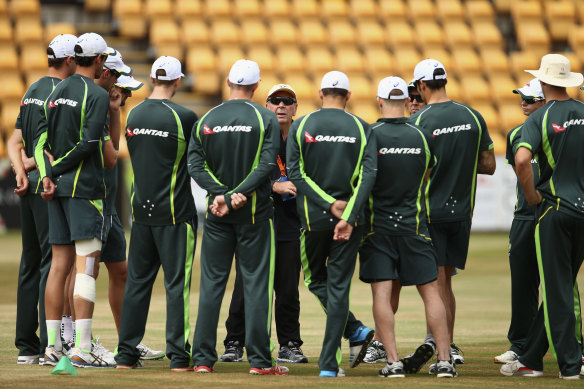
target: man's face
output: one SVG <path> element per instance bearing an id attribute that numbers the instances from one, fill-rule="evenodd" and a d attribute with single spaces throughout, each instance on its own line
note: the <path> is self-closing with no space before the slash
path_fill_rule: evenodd
<path id="1" fill-rule="evenodd" d="M 540 108 L 545 104 L 545 100 L 534 101 L 533 99 L 522 99 L 521 104 L 522 109 L 525 116 L 528 116 Z"/>
<path id="2" fill-rule="evenodd" d="M 278 121 L 280 125 L 288 123 L 289 125 L 292 121 L 292 118 L 296 115 L 297 107 L 297 103 L 295 98 L 290 92 L 284 91 L 277 91 L 269 97 L 266 103 L 266 108 L 267 108 L 276 114 Z"/>
<path id="3" fill-rule="evenodd" d="M 107 56 L 108 55 L 99 55 L 96 60 L 98 63 L 98 64 L 95 69 L 95 73 L 94 77 L 95 79 L 99 79 L 101 77 L 104 70 L 105 60 L 106 62 Z"/>
<path id="4" fill-rule="evenodd" d="M 410 115 L 413 115 L 426 105 L 417 89 L 413 88 L 409 88 L 408 91 L 409 95 L 408 104 L 408 108 Z"/>
<path id="5" fill-rule="evenodd" d="M 132 96 L 132 94 L 131 90 L 123 88 L 121 88 L 117 86 L 113 86 L 113 88 L 116 88 L 120 93 L 122 97 L 121 100 L 120 106 L 124 106 L 127 99 L 128 98 Z"/>

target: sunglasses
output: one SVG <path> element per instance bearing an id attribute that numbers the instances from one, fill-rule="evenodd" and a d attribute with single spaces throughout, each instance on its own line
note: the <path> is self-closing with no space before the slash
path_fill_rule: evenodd
<path id="1" fill-rule="evenodd" d="M 540 100 L 530 99 L 523 99 L 523 100 L 526 104 L 531 105 L 535 103 Z"/>
<path id="2" fill-rule="evenodd" d="M 289 97 L 271 97 L 267 99 L 268 102 L 274 105 L 280 105 L 280 103 L 284 103 L 284 105 L 289 106 L 296 103 L 296 99 Z"/>
<path id="3" fill-rule="evenodd" d="M 423 99 L 421 95 L 410 95 L 409 98 L 412 103 L 414 102 L 414 100 L 418 102 L 419 103 L 423 103 Z"/>
<path id="4" fill-rule="evenodd" d="M 121 75 L 121 73 L 104 65 L 104 69 L 106 69 L 110 71 L 114 76 L 114 77 L 119 78 Z"/>

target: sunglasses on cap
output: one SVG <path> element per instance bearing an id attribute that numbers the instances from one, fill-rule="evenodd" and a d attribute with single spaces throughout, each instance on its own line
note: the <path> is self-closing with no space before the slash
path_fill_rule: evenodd
<path id="1" fill-rule="evenodd" d="M 522 100 L 526 103 L 526 104 L 531 105 L 541 100 L 537 100 L 532 98 L 526 98 Z"/>
<path id="2" fill-rule="evenodd" d="M 419 103 L 423 103 L 423 99 L 421 95 L 410 95 L 409 98 L 410 102 L 414 103 L 414 100 L 418 102 Z"/>
<path id="3" fill-rule="evenodd" d="M 289 106 L 295 103 L 296 103 L 296 99 L 289 97 L 270 97 L 266 100 L 270 103 L 274 105 L 280 105 L 280 103 L 284 103 L 284 105 Z"/>
<path id="4" fill-rule="evenodd" d="M 104 69 L 106 69 L 110 71 L 114 76 L 114 77 L 119 78 L 122 74 L 116 70 L 109 68 L 108 67 L 104 65 Z"/>

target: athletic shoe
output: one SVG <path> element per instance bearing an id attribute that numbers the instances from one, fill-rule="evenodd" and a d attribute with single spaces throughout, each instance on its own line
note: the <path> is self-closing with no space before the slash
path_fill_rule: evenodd
<path id="1" fill-rule="evenodd" d="M 368 363 L 387 362 L 386 352 L 382 343 L 376 340 L 374 340 L 367 349 L 366 355 L 363 359 L 363 363 Z"/>
<path id="2" fill-rule="evenodd" d="M 289 374 L 289 370 L 287 367 L 276 364 L 274 366 L 265 368 L 253 368 L 255 367 L 250 368 L 249 373 L 249 374 L 256 375 L 287 375 Z"/>
<path id="3" fill-rule="evenodd" d="M 242 362 L 243 352 L 243 346 L 240 345 L 239 341 L 229 341 L 226 345 L 225 349 L 225 353 L 220 357 L 220 362 Z"/>
<path id="4" fill-rule="evenodd" d="M 503 365 L 500 370 L 501 374 L 508 376 L 513 376 L 534 377 L 539 377 L 543 376 L 543 372 L 531 369 L 527 367 L 517 360 L 516 361 Z"/>
<path id="5" fill-rule="evenodd" d="M 162 351 L 156 351 L 151 349 L 143 343 L 139 343 L 136 347 L 140 354 L 140 359 L 145 360 L 156 360 L 161 359 L 165 357 L 165 353 Z"/>
<path id="6" fill-rule="evenodd" d="M 298 343 L 291 341 L 289 341 L 287 345 L 281 346 L 280 347 L 278 354 L 277 362 L 282 363 L 308 363 L 308 359 L 303 353 Z"/>
<path id="7" fill-rule="evenodd" d="M 34 365 L 39 364 L 39 355 L 32 355 L 28 356 L 18 356 L 17 360 L 17 364 L 24 365 Z"/>
<path id="8" fill-rule="evenodd" d="M 504 364 L 513 362 L 514 361 L 518 359 L 518 355 L 513 351 L 509 350 L 504 353 L 500 355 L 494 357 L 494 363 Z"/>
<path id="9" fill-rule="evenodd" d="M 422 343 L 413 353 L 406 357 L 401 360 L 403 364 L 405 372 L 409 374 L 414 374 L 418 372 L 434 355 L 435 351 L 431 344 L 426 343 Z"/>
<path id="10" fill-rule="evenodd" d="M 186 367 L 182 367 L 170 368 L 171 373 L 172 372 L 192 372 L 194 371 L 194 367 L 190 366 L 184 366 Z"/>
<path id="11" fill-rule="evenodd" d="M 48 366 L 56 366 L 59 361 L 63 356 L 64 355 L 62 351 L 58 351 L 53 347 L 46 347 L 44 356 L 43 365 Z"/>
<path id="12" fill-rule="evenodd" d="M 365 356 L 369 345 L 374 336 L 374 330 L 363 325 L 362 325 L 349 337 L 350 349 L 349 364 L 351 368 L 358 366 Z"/>
<path id="13" fill-rule="evenodd" d="M 457 377 L 456 365 L 452 360 L 446 361 L 444 361 L 438 360 L 436 366 L 436 374 L 438 378 L 452 378 Z"/>
<path id="14" fill-rule="evenodd" d="M 379 371 L 379 376 L 381 377 L 392 378 L 404 378 L 405 376 L 403 368 L 403 364 L 400 360 L 396 362 L 390 363 L 386 363 L 385 367 L 380 370 Z"/>
<path id="15" fill-rule="evenodd" d="M 116 365 L 116 369 L 131 369 L 144 368 L 144 364 L 142 360 L 138 359 L 135 364 L 129 365 L 124 365 L 118 364 Z"/>
<path id="16" fill-rule="evenodd" d="M 214 371 L 211 367 L 200 365 L 202 366 L 199 366 L 195 367 L 194 372 L 197 373 L 213 373 Z"/>
<path id="17" fill-rule="evenodd" d="M 429 372 L 427 372 L 431 375 L 437 375 L 437 363 L 434 363 L 429 366 Z"/>
<path id="18" fill-rule="evenodd" d="M 115 361 L 114 357 L 114 353 L 113 353 L 103 346 L 99 341 L 99 336 L 96 337 L 96 338 L 92 340 L 92 353 L 98 356 L 104 360 L 107 364 L 112 365 L 116 365 L 117 363 Z"/>
<path id="19" fill-rule="evenodd" d="M 460 348 L 458 347 L 453 343 L 451 343 L 450 346 L 450 354 L 455 364 L 465 364 L 464 359 L 462 355 L 460 354 L 464 354 Z"/>
<path id="20" fill-rule="evenodd" d="M 580 375 L 584 376 L 584 364 L 581 368 Z"/>
<path id="21" fill-rule="evenodd" d="M 560 371 L 559 376 L 560 379 L 569 380 L 580 380 L 580 376 L 579 374 L 568 376 L 564 376 Z"/>
<path id="22" fill-rule="evenodd" d="M 72 363 L 75 367 L 80 367 L 87 368 L 91 367 L 100 368 L 106 368 L 115 367 L 115 360 L 113 364 L 107 361 L 101 356 L 93 352 L 87 352 L 79 348 L 75 348 L 70 351 L 70 359 Z"/>

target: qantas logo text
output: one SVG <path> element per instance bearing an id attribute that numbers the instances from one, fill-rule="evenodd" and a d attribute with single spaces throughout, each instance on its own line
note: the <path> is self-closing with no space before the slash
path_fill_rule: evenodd
<path id="1" fill-rule="evenodd" d="M 49 102 L 55 106 L 57 106 L 63 104 L 73 107 L 76 107 L 78 103 L 79 102 L 70 99 L 60 98 L 54 101 L 51 101 Z"/>
<path id="2" fill-rule="evenodd" d="M 214 134 L 222 132 L 244 132 L 248 133 L 252 131 L 252 126 L 235 125 L 233 126 L 216 126 L 212 129 L 208 126 L 205 124 L 203 127 L 203 134 L 205 135 Z"/>
<path id="3" fill-rule="evenodd" d="M 166 131 L 154 130 L 155 129 L 136 128 L 132 130 L 131 131 L 129 127 L 125 130 L 128 136 L 143 135 L 149 135 L 161 137 L 167 138 L 169 134 L 170 133 Z"/>
<path id="4" fill-rule="evenodd" d="M 464 125 L 460 125 L 439 129 L 435 129 L 432 134 L 433 137 L 439 136 L 439 135 L 457 132 L 462 131 L 466 131 L 471 129 L 471 124 L 462 124 Z"/>
<path id="5" fill-rule="evenodd" d="M 584 125 L 584 119 L 572 119 L 563 123 L 563 127 L 552 123 L 552 125 L 555 131 L 558 132 L 565 130 L 570 126 L 575 125 Z"/>
<path id="6" fill-rule="evenodd" d="M 421 154 L 421 148 L 395 148 L 391 147 L 393 148 L 382 148 L 378 151 L 378 155 L 391 154 Z"/>
<path id="7" fill-rule="evenodd" d="M 33 98 L 27 98 L 22 101 L 21 106 L 24 106 L 30 104 L 34 104 L 40 106 L 44 105 L 44 101 L 39 99 Z"/>
<path id="8" fill-rule="evenodd" d="M 305 135 L 305 141 L 308 143 L 324 142 L 343 143 L 353 143 L 357 142 L 355 137 L 340 136 L 318 135 L 315 137 L 306 132 Z"/>

